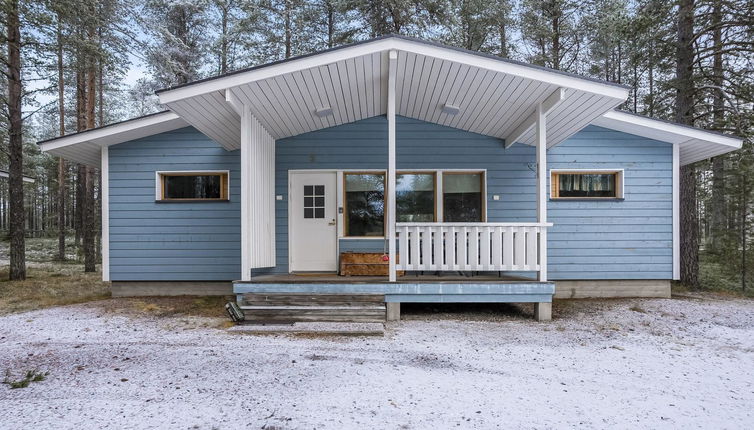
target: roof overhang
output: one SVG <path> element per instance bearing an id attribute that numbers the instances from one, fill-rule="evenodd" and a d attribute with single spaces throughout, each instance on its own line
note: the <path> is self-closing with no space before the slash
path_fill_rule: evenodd
<path id="1" fill-rule="evenodd" d="M 148 115 L 81 132 L 39 142 L 40 147 L 42 151 L 76 162 L 96 167 L 100 166 L 102 147 L 113 145 L 188 126 L 189 124 L 175 113 L 167 111 Z"/>
<path id="2" fill-rule="evenodd" d="M 275 139 L 279 139 L 384 114 L 387 110 L 388 51 L 398 52 L 396 86 L 396 114 L 478 133 L 528 144 L 534 144 L 533 114 L 537 105 L 559 95 L 547 114 L 547 138 L 549 147 L 561 142 L 603 114 L 624 102 L 628 95 L 628 87 L 478 53 L 402 36 L 387 36 L 376 39 L 273 63 L 159 91 L 160 102 L 227 149 L 232 150 L 240 147 L 240 117 L 236 106 L 243 103 Z"/>
<path id="3" fill-rule="evenodd" d="M 736 137 L 712 131 L 665 121 L 631 113 L 612 110 L 594 120 L 593 124 L 599 126 L 652 139 L 679 145 L 681 165 L 686 165 L 742 148 L 743 139 Z"/>

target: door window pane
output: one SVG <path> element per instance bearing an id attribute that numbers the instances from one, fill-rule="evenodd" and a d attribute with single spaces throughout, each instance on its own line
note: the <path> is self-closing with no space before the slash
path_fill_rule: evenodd
<path id="1" fill-rule="evenodd" d="M 304 185 L 304 218 L 325 218 L 325 189 L 324 185 Z"/>
<path id="2" fill-rule="evenodd" d="M 384 179 L 384 174 L 360 174 L 344 173 L 345 191 L 345 227 L 347 236 L 384 236 L 384 231 L 385 188 Z"/>
<path id="3" fill-rule="evenodd" d="M 420 174 L 398 174 L 396 177 L 396 216 L 398 222 L 435 222 L 435 175 L 432 173 L 422 173 Z"/>
<path id="4" fill-rule="evenodd" d="M 483 203 L 483 173 L 453 173 L 445 172 L 443 175 L 443 216 L 445 222 L 482 222 L 484 206 Z"/>

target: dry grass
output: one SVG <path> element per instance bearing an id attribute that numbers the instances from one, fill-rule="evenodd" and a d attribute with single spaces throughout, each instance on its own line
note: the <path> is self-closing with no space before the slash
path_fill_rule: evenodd
<path id="1" fill-rule="evenodd" d="M 8 281 L 8 267 L 0 268 L 0 314 L 19 312 L 55 306 L 79 303 L 110 298 L 109 285 L 101 281 L 101 274 L 97 272 L 93 273 L 83 273 L 82 264 L 52 263 L 29 263 L 27 269 L 27 279 L 23 281 Z"/>
<path id="2" fill-rule="evenodd" d="M 184 316 L 218 318 L 227 318 L 224 307 L 226 302 L 234 300 L 233 296 L 167 296 L 161 297 L 118 298 L 110 300 L 103 304 L 103 308 L 108 312 L 123 313 L 139 315 L 149 315 L 157 317 L 169 317 Z"/>

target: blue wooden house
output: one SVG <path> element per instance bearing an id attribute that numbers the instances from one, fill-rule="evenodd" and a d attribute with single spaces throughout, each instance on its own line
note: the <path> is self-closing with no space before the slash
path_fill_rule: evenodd
<path id="1" fill-rule="evenodd" d="M 398 316 L 400 302 L 533 302 L 538 319 L 549 319 L 552 297 L 669 296 L 671 281 L 679 275 L 679 167 L 742 147 L 738 138 L 618 111 L 629 95 L 629 87 L 400 36 L 388 36 L 165 89 L 157 92 L 166 111 L 39 143 L 45 152 L 102 169 L 103 277 L 119 295 L 237 293 L 242 303 L 246 295 L 366 294 L 380 297 L 392 319 Z M 350 253 L 382 256 L 379 276 L 339 276 L 340 265 Z"/>

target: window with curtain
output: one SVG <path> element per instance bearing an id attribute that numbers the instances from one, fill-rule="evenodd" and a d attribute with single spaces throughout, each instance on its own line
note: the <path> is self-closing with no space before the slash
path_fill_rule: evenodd
<path id="1" fill-rule="evenodd" d="M 385 175 L 381 173 L 344 173 L 345 207 L 344 206 L 345 235 L 354 237 L 377 236 L 384 236 L 385 198 Z"/>
<path id="2" fill-rule="evenodd" d="M 160 172 L 159 177 L 161 182 L 160 187 L 161 192 L 157 199 L 161 201 L 191 201 L 214 200 L 228 200 L 228 172 Z"/>
<path id="3" fill-rule="evenodd" d="M 620 194 L 620 172 L 552 172 L 551 194 L 553 198 L 623 198 Z"/>
<path id="4" fill-rule="evenodd" d="M 398 222 L 435 222 L 435 173 L 406 173 L 396 175 L 396 217 Z"/>
<path id="5" fill-rule="evenodd" d="M 484 222 L 483 172 L 474 173 L 444 172 L 442 177 L 443 179 L 443 216 L 444 222 Z"/>

